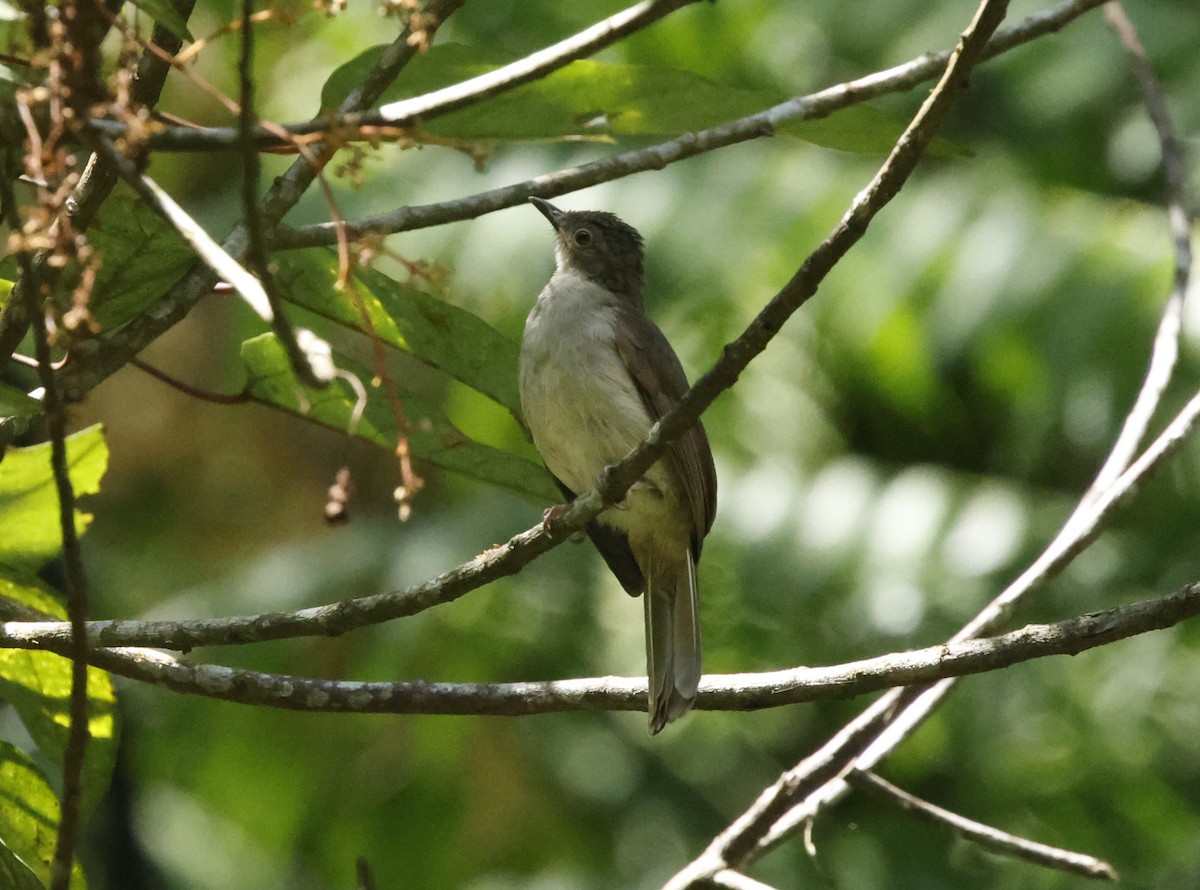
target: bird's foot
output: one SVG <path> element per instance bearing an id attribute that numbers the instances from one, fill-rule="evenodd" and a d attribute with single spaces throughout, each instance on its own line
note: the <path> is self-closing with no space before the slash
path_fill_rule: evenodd
<path id="1" fill-rule="evenodd" d="M 558 535 L 555 525 L 566 511 L 569 505 L 564 504 L 559 504 L 548 508 L 543 513 L 542 521 L 543 529 L 552 539 Z M 586 538 L 583 530 L 573 532 L 570 539 L 575 543 L 581 542 Z"/>

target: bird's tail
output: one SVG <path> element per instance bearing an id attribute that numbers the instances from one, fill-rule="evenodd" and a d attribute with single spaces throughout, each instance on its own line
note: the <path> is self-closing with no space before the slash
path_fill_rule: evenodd
<path id="1" fill-rule="evenodd" d="M 695 561 L 689 547 L 681 561 L 665 570 L 661 568 L 648 575 L 644 598 L 649 691 L 650 734 L 656 734 L 668 723 L 680 717 L 690 709 L 695 698 L 701 673 L 701 643 Z"/>

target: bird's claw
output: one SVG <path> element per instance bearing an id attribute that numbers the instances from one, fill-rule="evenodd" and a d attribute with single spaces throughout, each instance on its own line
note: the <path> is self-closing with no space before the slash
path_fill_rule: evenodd
<path id="1" fill-rule="evenodd" d="M 561 518 L 568 508 L 568 504 L 558 504 L 548 508 L 543 512 L 542 521 L 542 525 L 545 532 L 552 538 L 557 536 L 555 525 Z M 582 542 L 585 537 L 583 531 L 576 531 L 571 536 L 571 540 L 576 543 Z"/>

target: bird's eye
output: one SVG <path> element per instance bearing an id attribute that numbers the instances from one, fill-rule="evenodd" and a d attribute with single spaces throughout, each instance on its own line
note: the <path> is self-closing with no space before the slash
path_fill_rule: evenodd
<path id="1" fill-rule="evenodd" d="M 584 247 L 588 246 L 592 240 L 592 235 L 590 231 L 586 229 L 579 229 L 574 232 L 573 239 L 577 246 Z"/>

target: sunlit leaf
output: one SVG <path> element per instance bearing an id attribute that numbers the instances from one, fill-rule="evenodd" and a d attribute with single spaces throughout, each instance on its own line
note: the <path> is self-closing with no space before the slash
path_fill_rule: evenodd
<path id="1" fill-rule="evenodd" d="M 46 777 L 24 753 L 7 741 L 0 741 L 0 840 L 9 853 L 37 878 L 43 887 L 49 884 L 50 866 L 54 853 L 60 816 L 59 802 Z M 70 883 L 73 890 L 85 887 L 82 873 L 76 863 Z M 17 887 L 38 886 L 28 884 L 23 876 Z"/>
<path id="2" fill-rule="evenodd" d="M 520 409 L 516 384 L 518 345 L 473 314 L 436 297 L 404 285 L 374 270 L 360 270 L 355 276 L 356 288 L 336 291 L 337 261 L 332 251 L 312 250 L 279 255 L 277 279 L 288 301 L 344 325 L 377 335 L 387 345 L 407 352 L 487 396 L 517 415 Z"/>
<path id="3" fill-rule="evenodd" d="M 23 863 L 4 843 L 4 839 L 0 836 L 0 885 L 11 890 L 45 890 L 45 886 L 37 877 L 34 872 Z"/>
<path id="4" fill-rule="evenodd" d="M 69 699 L 72 680 L 70 660 L 52 653 L 13 649 L 0 649 L 0 697 L 14 707 L 30 735 L 47 757 L 61 769 L 69 725 Z M 115 695 L 109 674 L 97 668 L 89 668 L 87 685 L 89 738 L 84 769 L 85 808 L 89 809 L 97 803 L 109 784 L 116 756 Z M 37 579 L 6 568 L 0 568 L 0 596 L 61 620 L 66 620 L 66 610 L 51 591 Z"/>
<path id="5" fill-rule="evenodd" d="M 449 422 L 434 406 L 412 393 L 402 392 L 403 409 L 409 428 L 410 449 L 413 456 L 450 471 L 499 486 L 539 505 L 557 497 L 551 478 L 542 467 L 520 457 L 471 440 Z M 282 347 L 273 334 L 265 334 L 242 343 L 242 356 L 250 375 L 246 390 L 259 400 L 332 429 L 350 432 L 357 399 L 353 386 L 340 378 L 324 390 L 304 388 L 295 377 Z M 341 356 L 335 357 L 338 367 L 356 375 L 367 389 L 369 399 L 361 418 L 352 431 L 356 436 L 392 451 L 397 438 L 395 421 L 383 388 L 374 386 L 370 372 Z"/>
<path id="6" fill-rule="evenodd" d="M 57 492 L 51 468 L 51 444 L 45 443 L 36 446 L 9 449 L 0 463 L 0 564 L 37 567 L 58 553 L 62 545 Z M 68 470 L 76 495 L 95 494 L 107 466 L 108 452 L 101 427 L 96 425 L 69 436 L 67 440 Z M 91 516 L 76 509 L 75 521 L 77 530 L 82 533 L 90 520 Z"/>

